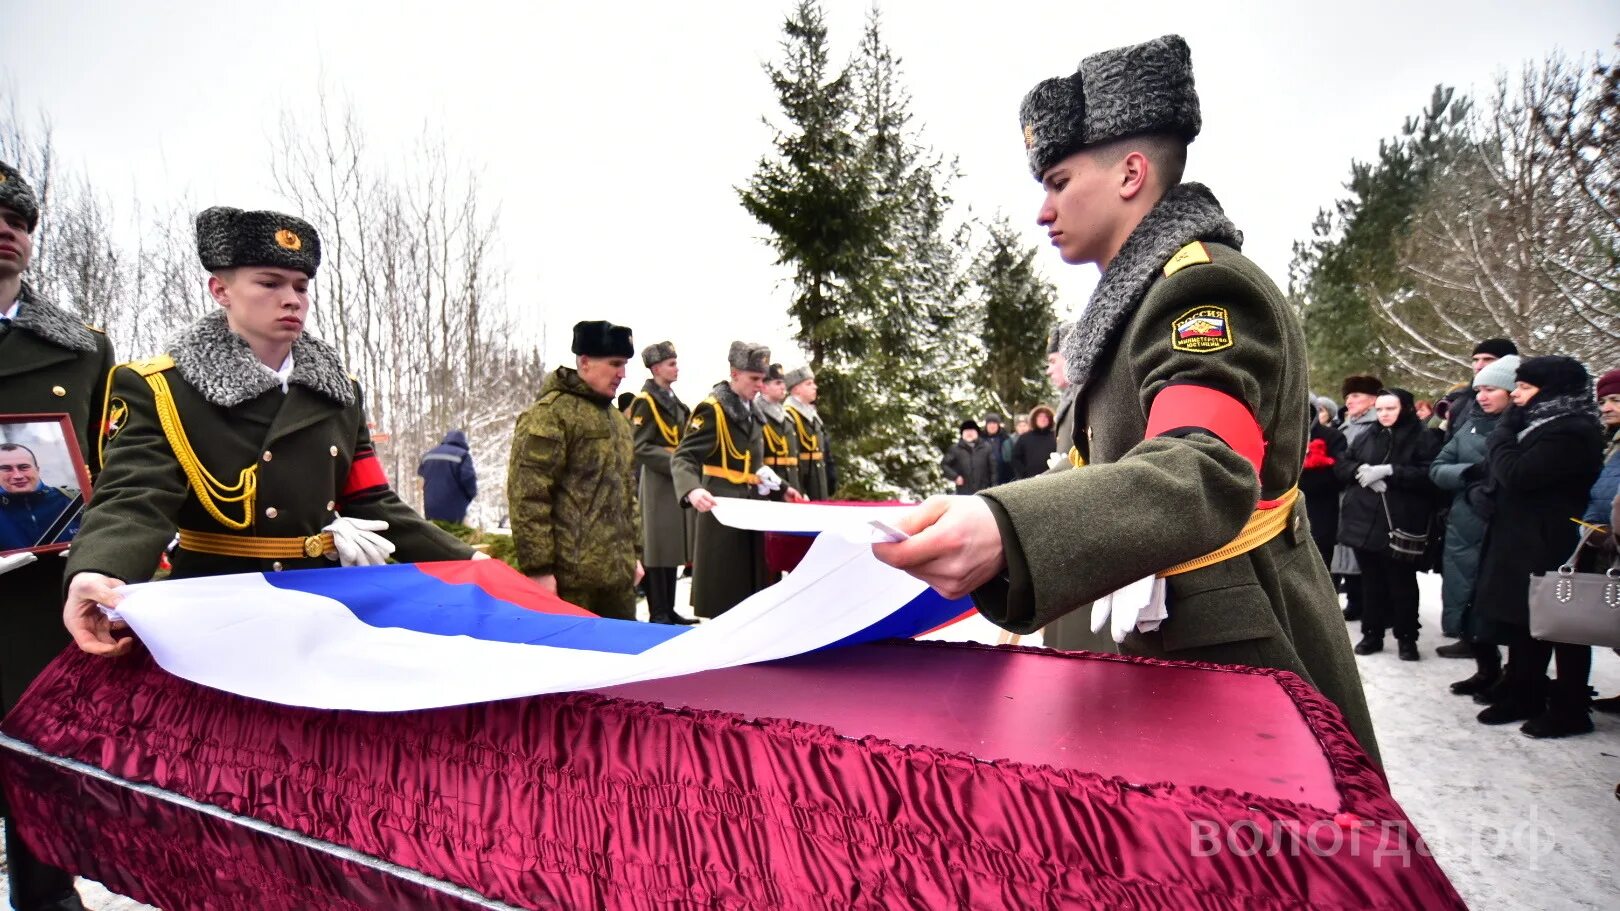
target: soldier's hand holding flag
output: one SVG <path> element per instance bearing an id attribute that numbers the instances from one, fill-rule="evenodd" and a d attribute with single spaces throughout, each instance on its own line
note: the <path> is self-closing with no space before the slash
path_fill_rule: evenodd
<path id="1" fill-rule="evenodd" d="M 395 545 L 374 532 L 386 530 L 389 526 L 387 521 L 355 519 L 340 516 L 322 530 L 330 532 L 337 552 L 336 559 L 344 566 L 366 566 L 387 564 L 388 556 L 395 552 Z"/>

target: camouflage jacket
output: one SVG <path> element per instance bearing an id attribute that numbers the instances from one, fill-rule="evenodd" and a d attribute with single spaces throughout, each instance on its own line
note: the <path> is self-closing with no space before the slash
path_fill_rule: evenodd
<path id="1" fill-rule="evenodd" d="M 537 401 L 516 420 L 506 488 L 519 569 L 530 575 L 556 574 L 559 588 L 578 589 L 631 588 L 641 540 L 633 465 L 634 451 L 630 424 L 608 398 L 591 390 L 573 368 L 560 367 L 546 378 Z"/>

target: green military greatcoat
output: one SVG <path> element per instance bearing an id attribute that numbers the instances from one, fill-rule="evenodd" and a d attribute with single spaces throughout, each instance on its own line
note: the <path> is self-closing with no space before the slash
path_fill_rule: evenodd
<path id="1" fill-rule="evenodd" d="M 1080 387 L 1073 418 L 1075 445 L 1086 466 L 1016 482 L 981 494 L 992 504 L 1005 548 L 1008 572 L 973 594 L 982 613 L 1006 629 L 1026 634 L 1127 584 L 1211 553 L 1236 538 L 1261 501 L 1284 500 L 1299 481 L 1307 440 L 1307 367 L 1302 326 L 1275 284 L 1237 249 L 1242 239 L 1205 187 L 1188 183 L 1175 188 L 1143 219 L 1106 272 L 1080 323 L 1064 341 L 1070 379 Z M 1130 632 L 1123 653 L 1285 669 L 1297 673 L 1338 705 L 1365 749 L 1378 756 L 1372 724 L 1332 584 L 1313 545 L 1302 498 L 1285 514 L 1281 532 L 1247 553 L 1167 578 L 1169 618 L 1153 633 Z M 1258 466 L 1236 448 L 1244 420 L 1262 436 Z M 1230 406 L 1200 413 L 1170 407 L 1193 393 Z"/>
<path id="2" fill-rule="evenodd" d="M 546 378 L 536 402 L 517 419 L 508 471 L 508 503 L 519 569 L 530 575 L 554 574 L 560 598 L 606 617 L 635 620 L 635 572 L 640 534 L 633 470 L 634 450 L 630 425 L 608 397 L 593 391 L 573 368 L 560 367 Z"/>
<path id="3" fill-rule="evenodd" d="M 804 493 L 801 471 L 799 441 L 791 419 L 782 405 L 770 403 L 760 394 L 754 400 L 755 418 L 761 427 L 763 464 L 773 470 L 782 480 L 784 485 Z M 781 500 L 785 498 L 785 489 L 773 493 L 771 499 Z"/>
<path id="4" fill-rule="evenodd" d="M 168 354 L 119 366 L 111 374 L 105 412 L 105 465 L 67 566 L 70 575 L 90 570 L 130 582 L 149 579 L 177 530 L 182 538 L 171 557 L 173 578 L 337 566 L 318 549 L 321 529 L 339 515 L 390 523 L 380 534 L 397 546 L 393 558 L 402 562 L 465 559 L 473 555 L 470 547 L 432 525 L 401 501 L 388 484 L 371 443 L 361 391 L 330 346 L 307 334 L 294 343 L 287 392 L 216 310 L 177 337 Z M 296 556 L 250 556 L 220 552 L 263 547 L 266 541 L 304 541 L 306 549 Z"/>
<path id="5" fill-rule="evenodd" d="M 799 454 L 799 473 L 803 486 L 798 489 L 812 501 L 823 501 L 831 499 L 833 492 L 830 484 L 827 460 L 829 449 L 829 440 L 824 423 L 817 413 L 815 406 L 806 404 L 791 395 L 786 402 L 786 411 L 795 436 Z"/>
<path id="6" fill-rule="evenodd" d="M 0 414 L 68 414 L 79 448 L 93 475 L 97 472 L 97 423 L 105 380 L 115 361 L 108 337 L 73 318 L 24 282 L 18 297 L 19 308 L 11 328 L 0 337 Z M 0 692 L 0 714 L 9 709 L 36 675 L 71 639 L 61 621 L 64 559 L 54 553 L 42 555 L 38 561 L 0 576 Z"/>
<path id="7" fill-rule="evenodd" d="M 750 403 L 743 401 L 727 383 L 720 383 L 693 411 L 685 435 L 675 451 L 672 462 L 676 494 L 683 505 L 691 492 L 701 487 L 717 497 L 759 499 L 753 475 L 763 460 L 763 434 Z M 691 601 L 697 616 L 713 618 L 719 615 L 767 585 L 763 534 L 727 527 L 708 513 L 699 515 Z"/>
<path id="8" fill-rule="evenodd" d="M 646 567 L 676 567 L 691 562 L 695 535 L 695 523 L 691 511 L 682 508 L 675 494 L 672 470 L 672 457 L 692 411 L 670 391 L 649 378 L 631 406 L 630 419 L 634 435 L 635 464 L 640 468 L 639 496 L 642 522 L 643 562 Z"/>

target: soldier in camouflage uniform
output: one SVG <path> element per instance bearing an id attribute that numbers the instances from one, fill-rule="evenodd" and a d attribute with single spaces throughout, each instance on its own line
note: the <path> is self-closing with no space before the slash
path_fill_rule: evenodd
<path id="1" fill-rule="evenodd" d="M 563 599 L 607 618 L 635 620 L 635 584 L 641 580 L 640 525 L 634 481 L 634 449 L 630 424 L 614 405 L 614 395 L 625 374 L 625 365 L 634 352 L 630 329 L 603 321 L 588 321 L 575 324 L 572 347 L 577 367 L 560 367 L 546 378 L 536 402 L 516 420 L 507 483 L 510 518 L 519 569 Z"/>
<path id="2" fill-rule="evenodd" d="M 1066 261 L 1103 266 L 1103 278 L 1062 349 L 1074 387 L 1075 469 L 1018 481 L 975 496 L 933 499 L 899 524 L 911 540 L 875 546 L 880 558 L 911 572 L 949 596 L 972 595 L 981 613 L 1008 630 L 1024 634 L 1108 594 L 1144 581 L 1151 595 L 1099 623 L 1110 623 L 1126 654 L 1277 668 L 1297 673 L 1339 706 L 1361 745 L 1376 759 L 1376 739 L 1334 591 L 1313 543 L 1298 487 L 1307 441 L 1307 381 L 1303 331 L 1296 314 L 1272 281 L 1239 251 L 1243 238 L 1206 187 L 1181 182 L 1187 147 L 1201 126 L 1188 48 L 1177 35 L 1087 57 L 1074 75 L 1042 81 L 1025 99 L 1020 114 L 1032 171 L 1047 191 L 1039 219 Z M 1133 606 L 1150 602 L 1168 612 L 1161 622 Z"/>
<path id="3" fill-rule="evenodd" d="M 773 469 L 783 480 L 783 487 L 771 494 L 771 499 L 796 501 L 803 500 L 800 473 L 800 451 L 798 437 L 783 404 L 787 397 L 787 389 L 781 364 L 770 364 L 760 390 L 753 400 L 756 420 L 760 423 L 764 446 L 763 464 Z"/>
<path id="4" fill-rule="evenodd" d="M 122 654 L 129 642 L 115 643 L 96 604 L 117 604 L 116 584 L 149 579 L 177 530 L 179 541 L 171 559 L 173 578 L 325 567 L 386 562 L 473 559 L 473 549 L 429 523 L 399 499 L 387 482 L 369 435 L 361 389 L 329 345 L 303 332 L 309 309 L 308 286 L 320 263 L 320 240 L 312 225 L 289 215 L 214 207 L 197 216 L 197 241 L 210 292 L 221 307 L 182 332 L 163 355 L 118 366 L 107 381 L 100 447 L 105 463 L 68 563 L 69 593 L 63 616 L 81 647 L 95 654 Z"/>
<path id="5" fill-rule="evenodd" d="M 681 502 L 699 512 L 691 601 L 699 617 L 715 618 L 768 584 L 762 533 L 726 527 L 710 514 L 718 497 L 753 499 L 764 497 L 761 474 L 768 478 L 775 473 L 764 465 L 763 431 L 750 405 L 768 370 L 769 348 L 733 341 L 729 349 L 730 380 L 715 385 L 710 394 L 694 409 L 685 433 L 675 451 L 672 463 L 676 493 Z"/>
<path id="6" fill-rule="evenodd" d="M 40 210 L 34 192 L 18 171 L 0 161 L 0 411 L 19 414 L 68 414 L 74 431 L 74 441 L 94 475 L 99 467 L 94 458 L 99 397 L 115 357 L 106 335 L 61 310 L 23 278 L 31 259 Z M 57 552 L 38 556 L 21 553 L 0 559 L 0 716 L 10 709 L 39 672 L 71 640 L 60 619 L 64 559 Z M 83 909 L 67 872 L 40 862 L 13 833 L 0 796 L 0 816 L 6 816 L 7 872 L 12 903 L 18 909 Z"/>
<path id="7" fill-rule="evenodd" d="M 793 427 L 798 449 L 800 489 L 810 501 L 823 501 L 831 499 L 833 492 L 828 434 L 816 408 L 818 390 L 813 372 L 809 366 L 802 366 L 786 374 L 785 381 L 789 394 L 786 404 L 786 410 Z"/>
<path id="8" fill-rule="evenodd" d="M 640 470 L 639 491 L 642 528 L 642 559 L 646 574 L 644 578 L 651 623 L 688 624 L 696 622 L 675 612 L 676 568 L 691 562 L 695 533 L 695 512 L 683 508 L 675 495 L 671 459 L 692 411 L 675 395 L 671 387 L 680 375 L 676 349 L 670 341 L 649 345 L 642 353 L 643 362 L 652 374 L 630 403 L 628 414 L 634 435 L 635 461 Z"/>

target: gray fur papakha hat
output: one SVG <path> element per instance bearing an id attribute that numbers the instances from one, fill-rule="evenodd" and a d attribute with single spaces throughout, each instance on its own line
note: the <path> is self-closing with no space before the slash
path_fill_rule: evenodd
<path id="1" fill-rule="evenodd" d="M 1086 147 L 1126 137 L 1145 134 L 1171 134 L 1191 143 L 1201 130 L 1201 114 L 1193 78 L 1189 47 L 1179 35 L 1168 35 L 1141 44 L 1108 50 L 1084 58 L 1073 75 L 1044 80 L 1026 95 L 1020 107 L 1020 122 L 1031 169 L 1037 180 L 1058 161 Z"/>
<path id="2" fill-rule="evenodd" d="M 209 271 L 249 266 L 266 266 L 300 271 L 313 278 L 321 261 L 320 239 L 314 227 L 300 218 L 271 211 L 246 211 L 230 207 L 210 207 L 196 217 L 196 230 L 198 251 L 203 267 Z"/>
<path id="3" fill-rule="evenodd" d="M 814 374 L 810 367 L 805 365 L 788 372 L 785 377 L 785 382 L 790 390 L 793 388 L 806 381 L 814 378 Z"/>
<path id="4" fill-rule="evenodd" d="M 649 368 L 664 361 L 678 357 L 672 342 L 666 340 L 650 345 L 642 351 L 641 355 L 644 365 Z"/>
<path id="5" fill-rule="evenodd" d="M 601 358 L 614 357 L 630 358 L 635 355 L 630 327 L 619 326 L 603 320 L 577 322 L 573 328 L 571 351 L 576 355 Z"/>
<path id="6" fill-rule="evenodd" d="M 728 354 L 728 363 L 731 368 L 740 371 L 762 373 L 766 373 L 769 365 L 770 351 L 768 347 L 740 341 L 732 341 Z"/>
<path id="7" fill-rule="evenodd" d="M 0 207 L 11 209 L 23 218 L 27 224 L 27 229 L 30 234 L 37 228 L 39 215 L 38 200 L 32 188 L 15 168 L 0 160 Z"/>
<path id="8" fill-rule="evenodd" d="M 1046 353 L 1050 355 L 1061 351 L 1064 336 L 1071 330 L 1071 324 L 1060 320 L 1053 328 L 1048 337 Z"/>

